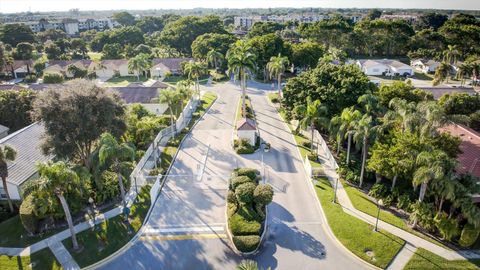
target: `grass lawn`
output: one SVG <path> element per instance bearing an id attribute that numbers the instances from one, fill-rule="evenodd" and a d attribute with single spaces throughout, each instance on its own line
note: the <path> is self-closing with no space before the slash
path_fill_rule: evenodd
<path id="1" fill-rule="evenodd" d="M 301 134 L 293 134 L 299 150 L 303 160 L 310 152 L 310 148 L 303 146 L 303 143 L 310 142 L 310 140 Z M 322 166 L 320 162 L 310 160 L 311 165 L 314 169 L 318 170 L 322 168 Z"/>
<path id="2" fill-rule="evenodd" d="M 147 185 L 141 189 L 137 198 L 138 201 L 132 205 L 130 215 L 130 227 L 123 222 L 124 216 L 120 215 L 106 221 L 99 225 L 101 229 L 100 231 L 93 231 L 89 229 L 77 234 L 78 243 L 83 246 L 83 250 L 79 253 L 72 250 L 72 245 L 71 238 L 64 239 L 63 243 L 69 251 L 80 267 L 85 267 L 96 262 L 97 262 L 110 255 L 122 247 L 131 239 L 140 228 L 145 218 L 150 206 L 150 196 L 149 192 L 151 187 Z M 133 231 L 129 234 L 129 230 Z M 106 241 L 101 240 L 106 238 Z"/>
<path id="3" fill-rule="evenodd" d="M 373 231 L 373 226 L 344 212 L 340 205 L 332 203 L 333 197 L 333 190 L 328 180 L 324 178 L 320 178 L 315 186 L 316 193 L 321 203 L 329 224 L 337 239 L 349 250 L 364 260 L 372 264 L 381 268 L 385 268 L 399 251 L 403 246 L 405 241 L 381 229 L 378 233 Z"/>
<path id="4" fill-rule="evenodd" d="M 426 270 L 430 269 L 432 270 L 437 269 L 460 270 L 467 270 L 480 269 L 480 259 L 472 260 L 471 261 L 465 260 L 456 260 L 450 261 L 443 258 L 422 248 L 419 248 L 411 259 L 407 264 L 403 270 L 420 270 L 418 269 Z"/>
<path id="5" fill-rule="evenodd" d="M 369 200 L 368 196 L 364 193 L 354 187 L 351 186 L 342 181 L 344 187 L 351 201 L 355 208 L 365 213 L 375 217 L 377 214 L 377 205 L 373 201 Z M 405 220 L 395 215 L 390 212 L 382 210 L 380 215 L 380 219 L 385 222 L 404 230 L 413 234 L 421 238 L 445 248 L 451 249 L 439 242 L 413 229 L 408 226 Z"/>
<path id="6" fill-rule="evenodd" d="M 108 80 L 102 85 L 105 87 L 122 87 L 126 86 L 131 83 L 135 83 L 137 82 L 141 83 L 146 81 L 149 79 L 144 76 L 140 76 L 140 80 L 138 81 L 136 76 L 126 76 L 122 77 L 115 77 Z"/>
<path id="7" fill-rule="evenodd" d="M 275 104 L 276 103 L 278 103 L 279 97 L 278 93 L 269 93 L 268 92 L 267 97 L 271 102 Z"/>
<path id="8" fill-rule="evenodd" d="M 25 230 L 21 222 L 19 215 L 17 215 L 1 223 L 0 224 L 0 247 L 26 247 L 50 236 L 67 228 L 61 228 L 56 230 L 52 230 L 41 235 L 35 236 L 28 236 L 28 234 Z"/>
<path id="9" fill-rule="evenodd" d="M 100 61 L 103 54 L 100 52 L 88 52 L 87 54 L 93 62 L 94 61 Z"/>
<path id="10" fill-rule="evenodd" d="M 411 78 L 415 79 L 428 81 L 432 81 L 433 79 L 433 75 L 431 74 L 427 74 L 419 72 L 415 72 L 414 76 Z"/>
<path id="11" fill-rule="evenodd" d="M 39 270 L 58 270 L 62 269 L 61 265 L 58 263 L 49 248 L 45 248 L 29 256 L 12 256 L 0 255 L 0 269 L 5 270 L 16 270 L 20 269 L 24 270 L 28 269 Z"/>

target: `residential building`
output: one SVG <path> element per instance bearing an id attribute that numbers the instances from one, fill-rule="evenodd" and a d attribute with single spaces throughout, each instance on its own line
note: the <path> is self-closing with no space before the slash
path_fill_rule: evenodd
<path id="1" fill-rule="evenodd" d="M 22 189 L 28 182 L 38 178 L 38 174 L 36 164 L 52 160 L 52 156 L 44 155 L 40 147 L 41 145 L 42 137 L 45 132 L 43 125 L 37 122 L 36 122 L 1 139 L 0 140 L 0 145 L 7 145 L 15 149 L 17 153 L 16 159 L 12 162 L 8 162 L 7 166 L 8 166 L 9 177 L 7 179 L 7 186 L 11 199 L 16 200 L 22 199 Z M 5 200 L 5 193 L 2 187 L 0 187 L 0 198 Z"/>
<path id="2" fill-rule="evenodd" d="M 19 78 L 24 78 L 28 73 L 28 72 L 32 70 L 33 62 L 34 61 L 28 60 L 15 60 L 11 63 L 13 64 L 2 66 L 0 72 L 3 76 L 11 77 L 10 76 L 16 79 Z"/>
<path id="3" fill-rule="evenodd" d="M 166 73 L 167 74 L 174 75 L 180 75 L 181 73 L 181 65 L 183 62 L 187 62 L 191 60 L 193 60 L 193 58 L 156 58 L 152 60 L 152 66 L 150 70 L 151 77 L 161 79 L 165 78 Z"/>
<path id="4" fill-rule="evenodd" d="M 265 16 L 236 16 L 238 17 L 234 17 L 234 24 L 235 28 L 238 28 L 249 29 L 257 22 L 267 21 L 269 17 Z"/>
<path id="5" fill-rule="evenodd" d="M 412 76 L 414 73 L 413 68 L 401 62 L 396 60 L 384 59 L 379 59 L 371 60 L 367 59 L 365 60 L 358 60 L 355 62 L 366 75 L 371 76 Z"/>
<path id="6" fill-rule="evenodd" d="M 38 21 L 33 21 L 19 22 L 26 24 L 35 33 L 45 31 L 51 29 L 64 30 L 68 35 L 73 36 L 78 35 L 79 32 L 93 29 L 100 30 L 104 30 L 113 28 L 119 24 L 107 18 L 103 19 L 82 19 L 80 20 L 67 18 L 60 20 L 55 20 L 49 21 L 43 18 Z M 9 22 L 12 23 L 20 23 L 18 22 Z"/>
<path id="7" fill-rule="evenodd" d="M 412 24 L 416 22 L 418 18 L 418 16 L 417 15 L 401 14 L 394 14 L 392 15 L 386 14 L 382 15 L 381 15 L 380 19 L 389 20 L 404 20 Z"/>
<path id="8" fill-rule="evenodd" d="M 9 128 L 0 124 L 0 139 L 6 137 L 8 134 Z"/>
<path id="9" fill-rule="evenodd" d="M 159 92 L 159 88 L 155 87 L 134 86 L 136 87 L 114 87 L 108 88 L 114 91 L 118 92 L 119 96 L 128 104 L 135 103 L 151 103 L 154 99 L 158 98 Z"/>
<path id="10" fill-rule="evenodd" d="M 241 118 L 236 124 L 236 130 L 237 136 L 239 140 L 246 140 L 251 145 L 255 145 L 257 140 L 257 130 L 255 121 L 251 119 L 247 118 Z"/>
<path id="11" fill-rule="evenodd" d="M 421 72 L 424 73 L 434 73 L 440 64 L 440 62 L 430 59 L 416 59 L 412 61 L 411 62 L 411 66 L 415 68 L 416 70 Z"/>
<path id="12" fill-rule="evenodd" d="M 44 74 L 49 73 L 59 73 L 66 77 L 70 78 L 74 77 L 72 73 L 68 71 L 68 67 L 71 65 L 75 66 L 78 68 L 86 70 L 93 70 L 94 66 L 94 64 L 92 60 L 49 60 L 45 65 Z"/>
<path id="13" fill-rule="evenodd" d="M 129 71 L 128 66 L 128 60 L 124 59 L 118 59 L 116 60 L 101 60 L 100 63 L 96 64 L 93 66 L 93 70 L 95 70 L 97 77 L 102 80 L 107 80 L 113 77 L 118 77 L 118 76 L 122 77 L 127 76 L 134 76 L 134 73 Z"/>

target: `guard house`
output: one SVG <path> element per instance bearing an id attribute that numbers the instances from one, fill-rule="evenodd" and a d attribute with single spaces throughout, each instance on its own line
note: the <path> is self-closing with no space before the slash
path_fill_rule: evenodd
<path id="1" fill-rule="evenodd" d="M 255 121 L 251 119 L 247 118 L 243 118 L 237 122 L 237 127 L 236 132 L 237 130 L 237 136 L 239 140 L 246 139 L 251 145 L 255 145 L 257 137 L 257 127 Z"/>

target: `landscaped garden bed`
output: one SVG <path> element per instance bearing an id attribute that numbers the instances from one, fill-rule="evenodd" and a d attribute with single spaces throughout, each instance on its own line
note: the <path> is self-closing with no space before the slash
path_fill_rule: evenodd
<path id="1" fill-rule="evenodd" d="M 267 227 L 266 219 L 267 211 L 267 205 L 273 200 L 273 188 L 267 184 L 258 184 L 261 179 L 259 170 L 247 168 L 238 168 L 234 170 L 230 179 L 227 197 L 227 213 L 228 229 L 229 235 L 236 249 L 242 253 L 249 253 L 254 252 L 258 249 Z"/>

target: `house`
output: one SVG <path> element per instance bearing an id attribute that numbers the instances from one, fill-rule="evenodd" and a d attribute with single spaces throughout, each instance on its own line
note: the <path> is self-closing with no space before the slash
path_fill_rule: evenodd
<path id="1" fill-rule="evenodd" d="M 114 91 L 118 92 L 119 96 L 128 104 L 133 103 L 150 103 L 153 99 L 158 98 L 158 93 L 159 89 L 155 87 L 150 87 L 138 86 L 136 87 L 116 87 L 108 88 Z"/>
<path id="2" fill-rule="evenodd" d="M 415 68 L 417 70 L 423 73 L 435 73 L 436 70 L 440 64 L 441 63 L 434 60 L 421 59 L 417 59 L 412 61 L 411 62 L 411 66 Z"/>
<path id="3" fill-rule="evenodd" d="M 8 134 L 9 128 L 0 124 L 0 139 L 6 137 Z"/>
<path id="4" fill-rule="evenodd" d="M 95 64 L 92 66 L 92 70 L 95 70 L 97 77 L 101 80 L 107 80 L 113 77 L 134 76 L 134 73 L 131 73 L 128 68 L 128 60 L 124 59 L 118 59 L 116 60 L 101 60 L 100 63 Z"/>
<path id="5" fill-rule="evenodd" d="M 414 73 L 413 68 L 399 61 L 395 60 L 384 59 L 372 60 L 366 59 L 368 60 L 357 60 L 356 63 L 365 74 L 369 76 L 412 76 Z"/>
<path id="6" fill-rule="evenodd" d="M 433 94 L 434 99 L 438 99 L 445 94 L 466 93 L 470 95 L 474 95 L 478 93 L 473 89 L 475 88 L 467 87 L 418 87 L 418 88 L 431 93 Z"/>
<path id="7" fill-rule="evenodd" d="M 9 176 L 7 179 L 7 186 L 11 199 L 16 200 L 20 200 L 22 197 L 22 189 L 25 185 L 28 182 L 38 178 L 38 173 L 36 167 L 36 163 L 46 162 L 51 160 L 52 156 L 44 155 L 40 148 L 42 137 L 45 132 L 44 127 L 40 123 L 36 122 L 1 139 L 0 140 L 0 145 L 7 145 L 15 149 L 17 153 L 16 159 L 12 162 L 7 163 L 8 167 Z M 5 193 L 2 187 L 0 187 L 0 198 L 5 200 Z"/>
<path id="8" fill-rule="evenodd" d="M 150 70 L 151 77 L 154 78 L 160 79 L 160 80 L 165 78 L 166 74 L 177 75 L 181 75 L 181 66 L 182 62 L 187 62 L 194 59 L 190 58 L 154 58 L 152 61 L 152 66 Z"/>
<path id="9" fill-rule="evenodd" d="M 33 68 L 33 61 L 29 60 L 15 60 L 11 63 L 13 64 L 6 65 L 2 67 L 1 72 L 4 76 L 11 76 L 16 79 L 19 78 L 23 78 L 27 76 L 29 72 L 31 72 Z"/>
<path id="10" fill-rule="evenodd" d="M 159 116 L 163 115 L 167 110 L 168 108 L 168 104 L 152 103 L 138 103 L 141 105 L 148 111 L 151 113 L 156 115 Z"/>
<path id="11" fill-rule="evenodd" d="M 73 78 L 74 75 L 70 72 L 68 70 L 69 66 L 71 65 L 75 66 L 80 69 L 89 70 L 93 69 L 94 66 L 93 61 L 89 60 L 49 60 L 45 65 L 46 67 L 43 72 L 46 74 L 47 73 L 59 73 L 68 78 Z"/>
<path id="12" fill-rule="evenodd" d="M 257 138 L 257 129 L 255 121 L 251 119 L 247 118 L 242 118 L 237 122 L 236 126 L 237 136 L 239 140 L 243 140 L 244 139 L 248 141 L 250 145 L 255 145 Z"/>

